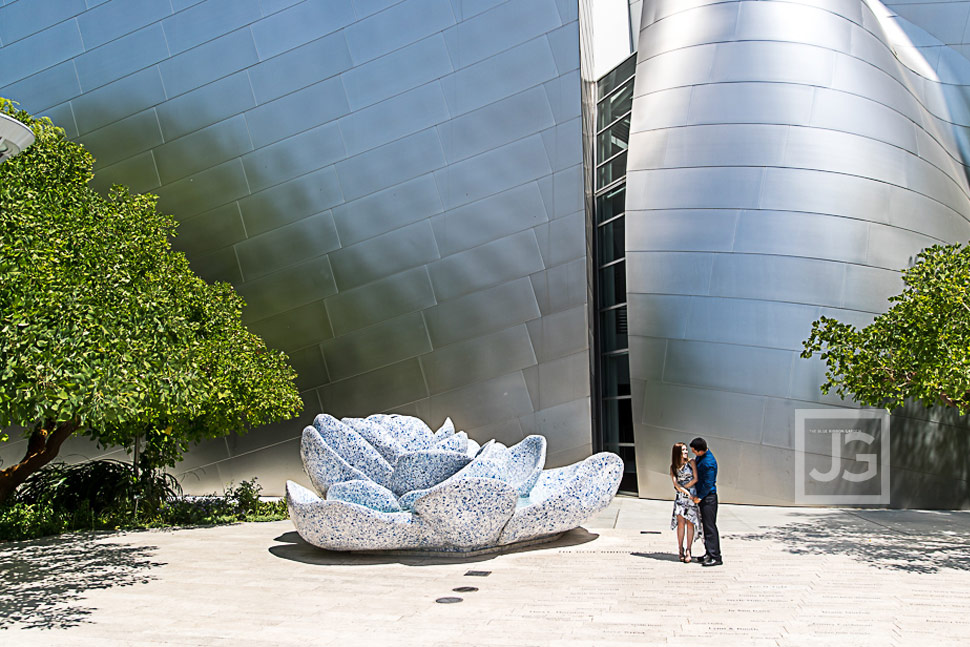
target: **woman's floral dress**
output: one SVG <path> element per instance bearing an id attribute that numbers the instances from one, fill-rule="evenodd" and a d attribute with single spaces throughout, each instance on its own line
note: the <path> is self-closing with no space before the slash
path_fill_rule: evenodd
<path id="1" fill-rule="evenodd" d="M 671 524 L 671 529 L 676 529 L 677 517 L 682 516 L 695 527 L 694 541 L 702 535 L 702 527 L 698 505 L 693 502 L 688 496 L 677 490 L 674 503 Z M 689 462 L 686 461 L 677 472 L 677 483 L 684 488 L 693 478 L 693 473 Z M 692 495 L 697 495 L 694 486 L 688 488 Z"/>

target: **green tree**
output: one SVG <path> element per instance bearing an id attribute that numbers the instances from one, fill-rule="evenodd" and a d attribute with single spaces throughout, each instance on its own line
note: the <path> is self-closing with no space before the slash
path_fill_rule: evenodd
<path id="1" fill-rule="evenodd" d="M 193 443 L 295 415 L 302 407 L 285 354 L 271 350 L 241 323 L 242 301 L 227 283 L 208 284 L 192 272 L 184 255 L 169 246 L 177 225 L 173 218 L 156 212 L 156 196 L 134 194 L 117 185 L 106 198 L 87 185 L 93 174 L 93 157 L 80 145 L 72 142 L 46 118 L 36 119 L 0 98 L 0 110 L 31 126 L 37 142 L 0 168 L 0 429 L 20 425 L 29 441 L 23 460 L 0 470 L 0 501 L 6 500 L 29 475 L 52 460 L 65 440 L 73 434 L 86 434 L 103 446 L 131 446 L 137 436 L 146 440 L 146 459 L 156 465 L 173 464 Z"/>
<path id="2" fill-rule="evenodd" d="M 892 409 L 902 406 L 908 398 L 927 406 L 940 405 L 956 408 L 962 415 L 970 412 L 970 248 L 955 244 L 930 246 L 917 256 L 916 263 L 902 274 L 904 286 L 902 293 L 888 299 L 893 304 L 886 313 L 876 317 L 872 323 L 860 329 L 826 316 L 814 322 L 810 337 L 805 341 L 802 357 L 807 358 L 818 352 L 827 365 L 826 381 L 820 388 L 826 394 L 834 387 L 842 398 L 850 396 L 861 404 Z"/>

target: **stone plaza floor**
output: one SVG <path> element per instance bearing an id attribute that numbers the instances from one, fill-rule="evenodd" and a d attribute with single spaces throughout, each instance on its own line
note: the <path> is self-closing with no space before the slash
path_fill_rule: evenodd
<path id="1" fill-rule="evenodd" d="M 515 552 L 467 559 L 360 555 L 321 551 L 301 542 L 288 521 L 180 530 L 78 535 L 0 545 L 0 646 L 89 646 L 415 646 L 574 647 L 648 645 L 894 646 L 970 644 L 970 512 L 810 509 L 721 505 L 719 516 L 725 565 L 712 568 L 678 562 L 669 525 L 670 502 L 617 498 L 608 509 L 554 543 Z M 460 603 L 435 603 L 441 597 L 462 597 Z M 478 591 L 453 592 L 469 585 Z M 486 577 L 468 571 L 490 571 Z"/>

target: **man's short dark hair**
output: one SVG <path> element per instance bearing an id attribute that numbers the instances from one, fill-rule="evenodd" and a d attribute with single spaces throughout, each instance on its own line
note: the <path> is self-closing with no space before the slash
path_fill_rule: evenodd
<path id="1" fill-rule="evenodd" d="M 708 445 L 706 440 L 700 437 L 698 437 L 693 439 L 690 443 L 690 447 L 695 450 L 700 451 L 708 451 Z"/>

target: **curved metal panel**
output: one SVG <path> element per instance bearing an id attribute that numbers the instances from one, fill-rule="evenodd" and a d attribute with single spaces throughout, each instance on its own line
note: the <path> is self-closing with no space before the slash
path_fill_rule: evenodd
<path id="1" fill-rule="evenodd" d="M 421 415 L 432 424 L 449 416 L 473 436 L 516 442 L 529 432 L 548 436 L 550 463 L 571 462 L 590 452 L 589 377 L 580 368 L 587 352 L 579 29 L 576 7 L 554 0 L 461 3 L 439 0 L 369 3 L 350 0 L 307 0 L 285 6 L 253 0 L 204 0 L 190 5 L 112 0 L 88 9 L 72 0 L 76 10 L 47 26 L 16 2 L 0 7 L 0 92 L 34 113 L 70 117 L 65 125 L 98 157 L 98 187 L 118 181 L 161 194 L 160 206 L 184 223 L 175 244 L 207 279 L 231 281 L 248 302 L 244 317 L 269 343 L 291 354 L 310 418 L 322 408 L 337 416 L 351 416 L 391 410 Z M 305 422 L 291 421 L 204 446 L 182 464 L 196 471 L 186 482 L 189 491 L 205 491 L 258 474 L 269 493 L 282 493 L 276 475 L 298 473 L 298 436 Z"/>
<path id="2" fill-rule="evenodd" d="M 961 144 L 967 111 L 964 89 L 939 80 L 961 79 L 965 58 L 948 56 L 948 76 L 942 75 L 905 36 L 920 31 L 909 24 L 904 32 L 887 9 L 874 0 L 685 2 L 681 0 L 644 0 L 627 174 L 626 232 L 631 360 L 640 495 L 666 498 L 670 485 L 666 472 L 670 443 L 706 436 L 720 459 L 719 489 L 724 500 L 784 504 L 795 502 L 794 409 L 855 405 L 818 393 L 824 370 L 819 361 L 799 359 L 800 343 L 821 314 L 863 324 L 888 306 L 886 298 L 900 290 L 899 272 L 921 248 L 939 242 L 966 241 L 970 234 L 970 189 Z M 893 505 L 967 506 L 966 488 L 938 488 L 947 478 L 967 479 L 950 467 L 914 460 L 909 450 L 894 462 Z M 894 415 L 894 448 L 911 450 L 919 442 L 909 418 Z M 921 32 L 919 44 L 941 43 Z"/>

